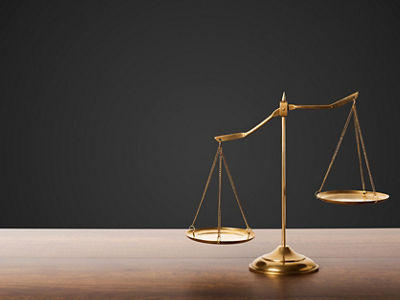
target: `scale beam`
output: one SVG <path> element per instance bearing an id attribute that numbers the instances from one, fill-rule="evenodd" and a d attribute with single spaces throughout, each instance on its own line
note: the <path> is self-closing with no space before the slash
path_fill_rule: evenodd
<path id="1" fill-rule="evenodd" d="M 253 128 L 246 132 L 229 134 L 225 135 L 216 136 L 215 138 L 218 142 L 222 142 L 235 140 L 242 139 L 253 133 L 269 122 L 271 119 L 280 115 L 280 108 L 277 108 L 275 111 L 264 120 L 254 127 Z"/>
<path id="2" fill-rule="evenodd" d="M 214 138 L 219 142 L 223 142 L 236 140 L 245 138 L 259 129 L 268 123 L 272 119 L 279 116 L 283 116 L 283 114 L 287 115 L 287 111 L 282 113 L 282 107 L 276 109 L 265 119 L 257 125 L 248 131 L 244 132 L 229 134 L 217 136 Z M 337 108 L 346 104 L 350 102 L 355 102 L 359 94 L 360 93 L 356 92 L 352 94 L 334 102 L 330 104 L 322 105 L 304 105 L 288 104 L 288 110 L 308 109 L 309 110 L 332 109 Z M 284 98 L 286 102 L 286 97 L 284 97 Z"/>
<path id="3" fill-rule="evenodd" d="M 341 99 L 330 104 L 322 105 L 303 105 L 289 104 L 289 110 L 306 109 L 313 110 L 328 109 L 332 109 L 337 108 L 346 104 L 350 102 L 354 102 L 358 98 L 359 92 L 356 92 L 352 94 Z"/>

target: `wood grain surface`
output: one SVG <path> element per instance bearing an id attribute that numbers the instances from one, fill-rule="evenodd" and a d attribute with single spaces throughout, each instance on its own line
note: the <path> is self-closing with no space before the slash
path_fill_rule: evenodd
<path id="1" fill-rule="evenodd" d="M 246 244 L 219 246 L 196 243 L 184 237 L 184 230 L 119 230 L 1 229 L 0 234 L 0 299 L 400 299 L 400 229 L 288 229 L 288 243 L 298 252 L 310 257 L 320 265 L 320 270 L 316 273 L 298 276 L 271 278 L 249 272 L 248 265 L 254 258 L 272 250 L 279 244 L 280 230 L 255 230 L 256 239 Z"/>

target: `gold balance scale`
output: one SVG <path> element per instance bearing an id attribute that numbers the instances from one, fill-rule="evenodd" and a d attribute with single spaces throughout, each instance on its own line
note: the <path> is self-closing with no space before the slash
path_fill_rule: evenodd
<path id="1" fill-rule="evenodd" d="M 286 118 L 289 111 L 305 109 L 317 110 L 322 109 L 334 109 L 351 102 L 352 105 L 331 160 L 319 189 L 315 194 L 316 198 L 333 204 L 364 204 L 377 203 L 388 199 L 390 195 L 376 191 L 369 164 L 356 108 L 356 100 L 358 96 L 358 91 L 331 104 L 323 105 L 302 105 L 288 104 L 284 92 L 279 107 L 275 110 L 266 119 L 250 130 L 246 132 L 217 136 L 215 138 L 219 144 L 206 183 L 202 196 L 193 221 L 185 235 L 190 239 L 199 242 L 218 245 L 243 243 L 252 240 L 255 236 L 247 221 L 232 177 L 222 147 L 223 142 L 242 139 L 252 134 L 266 124 L 275 117 L 281 117 L 282 130 L 281 191 L 281 245 L 271 252 L 257 258 L 248 266 L 251 271 L 267 275 L 307 274 L 318 270 L 318 265 L 309 258 L 292 250 L 286 243 Z M 360 190 L 335 190 L 323 191 L 326 180 L 330 172 L 352 117 L 353 118 L 362 189 Z M 224 166 L 246 228 L 221 227 L 221 199 L 222 165 Z M 219 166 L 218 177 L 218 227 L 204 228 L 195 228 L 195 223 L 207 192 L 210 181 L 218 161 Z M 363 167 L 362 156 L 363 155 L 372 191 L 366 190 Z"/>

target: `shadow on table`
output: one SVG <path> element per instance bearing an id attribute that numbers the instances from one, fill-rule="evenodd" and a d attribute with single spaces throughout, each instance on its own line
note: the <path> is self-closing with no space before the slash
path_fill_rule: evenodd
<path id="1" fill-rule="evenodd" d="M 278 298 L 294 297 L 299 296 L 304 296 L 312 285 L 317 284 L 314 280 L 316 273 L 299 276 L 271 277 L 256 274 L 248 271 L 240 275 L 229 273 L 206 273 L 200 274 L 196 277 L 185 280 L 185 296 L 189 298 L 203 298 L 234 299 L 269 298 L 273 299 Z"/>

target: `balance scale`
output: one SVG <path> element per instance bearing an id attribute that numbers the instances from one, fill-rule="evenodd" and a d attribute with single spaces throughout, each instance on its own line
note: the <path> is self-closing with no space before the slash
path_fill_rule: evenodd
<path id="1" fill-rule="evenodd" d="M 243 243 L 252 240 L 255 236 L 247 221 L 239 199 L 238 193 L 228 166 L 227 161 L 221 143 L 245 138 L 259 129 L 275 117 L 281 117 L 282 138 L 281 181 L 281 244 L 273 251 L 257 258 L 249 265 L 250 271 L 267 275 L 280 275 L 305 274 L 317 271 L 319 267 L 313 260 L 292 250 L 287 244 L 286 237 L 286 119 L 289 111 L 308 109 L 312 110 L 337 108 L 351 102 L 352 105 L 331 160 L 319 189 L 315 194 L 316 198 L 326 202 L 337 204 L 368 204 L 381 202 L 389 198 L 388 194 L 377 192 L 373 180 L 358 117 L 356 106 L 356 100 L 358 96 L 358 91 L 335 102 L 325 105 L 301 105 L 289 104 L 284 93 L 280 102 L 279 108 L 275 109 L 268 117 L 249 131 L 218 136 L 214 137 L 218 145 L 200 202 L 191 225 L 186 233 L 187 237 L 193 241 L 218 245 Z M 362 189 L 358 190 L 335 190 L 323 191 L 326 180 L 330 172 L 352 117 L 354 126 Z M 222 165 L 225 169 L 246 228 L 223 227 L 221 223 L 221 199 Z M 195 228 L 195 223 L 207 192 L 210 181 L 218 160 L 218 227 L 202 228 Z M 364 177 L 363 160 L 363 156 L 370 184 L 372 191 L 366 189 Z"/>

